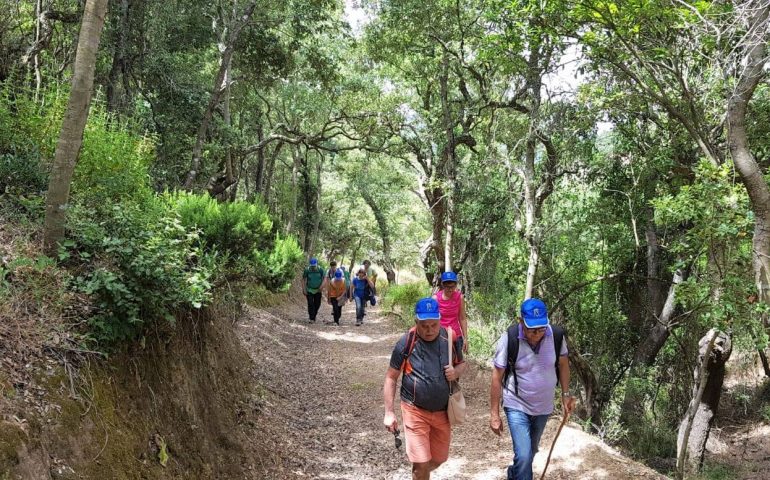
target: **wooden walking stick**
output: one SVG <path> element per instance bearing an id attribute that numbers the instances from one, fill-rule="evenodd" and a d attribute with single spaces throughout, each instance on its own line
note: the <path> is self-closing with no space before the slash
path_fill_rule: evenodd
<path id="1" fill-rule="evenodd" d="M 553 452 L 556 442 L 560 434 L 570 415 L 564 415 L 563 419 L 558 429 L 555 437 L 553 441 L 548 455 L 546 464 L 539 480 L 544 480 L 546 472 L 550 462 L 551 456 Z"/>

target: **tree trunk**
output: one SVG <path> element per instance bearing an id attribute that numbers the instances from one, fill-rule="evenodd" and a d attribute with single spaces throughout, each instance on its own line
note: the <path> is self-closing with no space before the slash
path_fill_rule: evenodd
<path id="1" fill-rule="evenodd" d="M 97 54 L 107 9 L 107 0 L 87 0 L 80 31 L 74 68 L 71 91 L 55 153 L 46 201 L 46 212 L 43 236 L 45 251 L 50 256 L 54 256 L 59 242 L 63 236 L 66 219 L 66 211 L 69 199 L 71 181 L 82 143 L 84 130 L 89 113 Z"/>
<path id="2" fill-rule="evenodd" d="M 684 478 L 684 473 L 695 474 L 700 471 L 711 427 L 717 413 L 725 372 L 725 365 L 730 357 L 732 350 L 731 338 L 726 334 L 712 329 L 699 341 L 699 352 L 698 363 L 694 372 L 693 396 L 686 414 L 680 425 L 677 443 L 677 470 L 679 478 Z"/>
<path id="3" fill-rule="evenodd" d="M 284 142 L 278 142 L 274 148 L 268 159 L 267 164 L 266 172 L 262 181 L 259 189 L 266 204 L 270 204 L 270 196 L 272 181 L 274 174 L 276 161 L 284 145 Z"/>
<path id="4" fill-rule="evenodd" d="M 586 410 L 586 414 L 590 421 L 595 431 L 602 423 L 601 417 L 604 406 L 599 397 L 600 385 L 590 365 L 579 353 L 573 346 L 567 337 L 570 363 L 585 392 L 585 397 L 582 403 Z"/>
<path id="5" fill-rule="evenodd" d="M 644 390 L 639 383 L 645 378 L 648 368 L 653 365 L 660 350 L 665 344 L 675 325 L 672 324 L 676 311 L 676 291 L 679 284 L 686 280 L 689 274 L 688 270 L 677 270 L 668 291 L 664 306 L 645 336 L 643 336 L 634 354 L 631 365 L 621 410 L 621 422 L 627 424 L 638 414 L 639 406 L 643 404 L 644 396 Z"/>
<path id="6" fill-rule="evenodd" d="M 126 84 L 125 77 L 127 75 L 126 60 L 126 47 L 129 31 L 129 0 L 119 0 L 119 10 L 117 30 L 117 36 L 111 69 L 108 78 L 107 89 L 106 93 L 107 99 L 107 108 L 109 112 L 118 112 L 123 103 L 121 100 L 120 83 Z M 129 92 L 123 92 L 124 98 Z"/>
<path id="7" fill-rule="evenodd" d="M 303 199 L 302 232 L 304 237 L 303 248 L 306 254 L 311 254 L 312 240 L 312 222 L 311 213 L 313 209 L 313 204 L 312 185 L 308 162 L 309 162 L 307 149 L 304 154 L 300 156 L 302 162 L 300 171 L 301 177 L 301 190 Z"/>
<path id="8" fill-rule="evenodd" d="M 298 151 L 299 147 L 295 147 L 292 151 L 292 159 L 293 161 L 291 175 L 291 182 L 292 204 L 288 219 L 286 223 L 286 234 L 292 234 L 297 214 L 299 193 L 297 189 L 299 166 L 300 161 Z"/>
<path id="9" fill-rule="evenodd" d="M 423 266 L 428 284 L 434 287 L 436 286 L 437 278 L 436 272 L 432 267 L 431 254 L 433 251 L 434 239 L 432 235 L 430 236 L 420 248 L 420 260 Z"/>
<path id="10" fill-rule="evenodd" d="M 256 152 L 257 159 L 257 163 L 254 175 L 254 181 L 255 185 L 254 194 L 259 195 L 261 191 L 264 180 L 265 165 L 266 161 L 265 148 L 258 148 Z M 256 126 L 257 140 L 261 143 L 264 139 L 264 128 L 261 123 Z"/>
<path id="11" fill-rule="evenodd" d="M 360 237 L 358 242 L 355 247 L 352 253 L 350 262 L 349 267 L 349 271 L 352 277 L 356 276 L 355 275 L 354 268 L 356 259 L 361 247 L 363 239 L 364 238 Z"/>
<path id="12" fill-rule="evenodd" d="M 322 188 L 322 181 L 321 177 L 322 171 L 322 158 L 319 158 L 316 167 L 316 178 L 317 184 L 315 188 L 315 193 L 312 208 L 312 214 L 310 218 L 312 219 L 312 227 L 308 252 L 313 252 L 317 241 L 320 224 L 321 211 L 320 211 Z"/>
<path id="13" fill-rule="evenodd" d="M 770 190 L 760 167 L 750 150 L 745 121 L 749 102 L 752 98 L 758 84 L 766 75 L 768 19 L 770 18 L 770 5 L 763 3 L 752 10 L 745 41 L 746 56 L 738 65 L 744 65 L 741 76 L 736 83 L 735 88 L 728 100 L 727 122 L 728 126 L 728 143 L 733 162 L 747 191 L 755 217 L 755 226 L 753 236 L 753 266 L 755 281 L 760 302 L 770 306 Z M 767 330 L 770 326 L 766 312 L 762 316 L 763 326 Z"/>
<path id="14" fill-rule="evenodd" d="M 524 299 L 532 298 L 539 260 L 539 239 L 536 231 L 539 219 L 536 214 L 537 209 L 536 200 L 535 169 L 535 151 L 536 145 L 533 139 L 529 139 L 526 144 L 525 159 L 523 170 L 523 180 L 525 211 L 525 215 L 524 236 L 529 249 L 529 256 Z"/>
<path id="15" fill-rule="evenodd" d="M 234 51 L 235 44 L 243 28 L 249 21 L 256 7 L 257 0 L 253 0 L 246 8 L 240 19 L 232 28 L 231 32 L 227 37 L 226 44 L 221 49 L 220 66 L 217 74 L 209 101 L 196 135 L 196 141 L 194 145 L 190 169 L 184 183 L 185 190 L 191 190 L 199 172 L 201 165 L 203 146 L 214 111 L 219 102 L 224 89 L 224 85 L 226 74 L 229 69 Z"/>
<path id="16" fill-rule="evenodd" d="M 382 265 L 387 277 L 389 284 L 395 284 L 395 275 L 394 264 L 391 255 L 391 249 L 390 230 L 385 213 L 375 201 L 370 192 L 366 189 L 366 185 L 359 185 L 359 190 L 363 199 L 373 212 L 381 237 L 383 248 L 383 260 Z"/>
<path id="17" fill-rule="evenodd" d="M 42 87 L 42 72 L 40 58 L 40 50 L 34 52 L 32 60 L 34 69 L 35 81 L 35 91 L 34 100 L 36 104 L 39 99 L 40 91 Z M 43 27 L 42 10 L 42 0 L 36 0 L 35 11 L 36 16 L 35 29 L 35 45 L 36 45 L 42 42 L 42 31 Z"/>
<path id="18" fill-rule="evenodd" d="M 220 201 L 225 201 L 230 197 L 225 191 L 236 183 L 234 171 L 231 146 L 229 144 L 225 146 L 225 158 L 223 159 L 224 173 L 216 175 L 211 179 L 207 188 L 209 194 L 212 198 L 216 198 Z M 230 84 L 232 60 L 230 57 L 225 73 L 223 88 L 222 113 L 224 125 L 228 128 L 232 126 L 232 119 L 230 107 Z"/>

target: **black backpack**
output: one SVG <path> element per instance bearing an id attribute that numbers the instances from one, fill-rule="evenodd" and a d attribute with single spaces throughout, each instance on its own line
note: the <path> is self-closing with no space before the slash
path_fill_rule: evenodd
<path id="1" fill-rule="evenodd" d="M 502 385 L 505 389 L 511 374 L 514 376 L 514 392 L 518 397 L 518 380 L 515 369 L 515 366 L 519 351 L 518 324 L 514 324 L 508 328 L 507 332 L 508 358 L 506 370 L 502 380 Z M 555 325 L 551 325 L 556 356 L 555 366 L 557 382 L 557 386 L 559 382 L 559 365 L 560 353 L 565 333 L 563 328 Z"/>

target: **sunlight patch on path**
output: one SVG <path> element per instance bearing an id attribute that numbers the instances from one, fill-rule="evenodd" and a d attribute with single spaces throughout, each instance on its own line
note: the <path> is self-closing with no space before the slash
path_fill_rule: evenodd
<path id="1" fill-rule="evenodd" d="M 349 332 L 342 334 L 334 332 L 328 332 L 318 331 L 320 332 L 315 332 L 316 336 L 326 340 L 336 340 L 368 344 L 376 342 L 372 337 L 365 335 L 360 335 Z"/>
<path id="2" fill-rule="evenodd" d="M 325 340 L 338 341 L 343 341 L 368 344 L 386 341 L 390 338 L 390 335 L 382 336 L 373 336 L 355 333 L 350 331 L 345 332 L 335 331 L 314 331 L 315 335 Z M 340 328 L 338 327 L 330 327 L 333 328 Z"/>

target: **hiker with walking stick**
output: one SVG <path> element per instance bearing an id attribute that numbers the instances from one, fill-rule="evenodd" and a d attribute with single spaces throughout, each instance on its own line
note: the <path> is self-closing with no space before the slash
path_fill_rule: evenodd
<path id="1" fill-rule="evenodd" d="M 522 303 L 520 322 L 508 328 L 499 339 L 493 361 L 494 366 L 490 390 L 490 427 L 496 435 L 501 435 L 502 425 L 499 409 L 501 402 L 506 415 L 513 446 L 513 463 L 507 469 L 507 480 L 533 480 L 532 463 L 548 419 L 554 408 L 554 386 L 561 385 L 561 398 L 564 415 L 568 416 L 574 408 L 576 400 L 569 392 L 570 375 L 567 349 L 563 330 L 555 325 L 550 325 L 545 303 L 538 299 L 530 298 Z"/>

